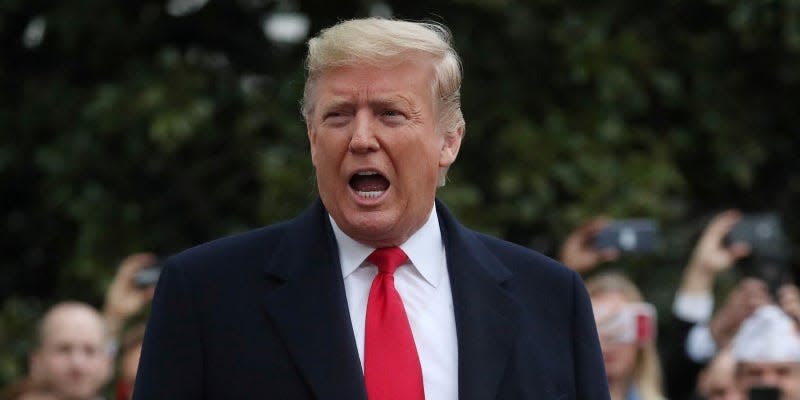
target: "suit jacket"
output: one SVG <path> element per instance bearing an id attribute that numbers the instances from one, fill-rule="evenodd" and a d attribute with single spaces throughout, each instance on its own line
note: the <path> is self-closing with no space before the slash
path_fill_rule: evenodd
<path id="1" fill-rule="evenodd" d="M 325 209 L 318 200 L 314 206 L 293 220 L 204 244 L 169 258 L 159 281 L 147 329 L 134 394 L 136 400 L 223 399 L 366 399 L 364 381 L 350 321 L 336 243 Z M 602 357 L 587 293 L 578 274 L 531 250 L 466 229 L 437 201 L 437 207 L 451 282 L 459 352 L 458 381 L 459 399 L 609 399 Z"/>
<path id="2" fill-rule="evenodd" d="M 700 363 L 693 360 L 688 354 L 686 345 L 689 334 L 696 323 L 684 320 L 673 313 L 667 325 L 671 328 L 662 337 L 667 340 L 660 340 L 661 347 L 660 352 L 661 357 L 664 362 L 664 371 L 666 394 L 669 399 L 678 400 L 685 399 L 690 400 L 699 397 L 695 394 L 698 375 L 707 364 L 706 362 Z"/>

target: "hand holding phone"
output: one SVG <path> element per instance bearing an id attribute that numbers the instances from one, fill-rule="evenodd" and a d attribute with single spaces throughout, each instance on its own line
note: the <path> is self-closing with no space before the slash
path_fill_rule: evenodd
<path id="1" fill-rule="evenodd" d="M 782 260 L 786 258 L 788 254 L 788 247 L 782 225 L 781 218 L 775 213 L 759 213 L 744 215 L 734 227 L 730 231 L 725 240 L 727 244 L 738 243 L 747 243 L 751 248 L 754 255 L 776 260 Z"/>
<path id="2" fill-rule="evenodd" d="M 780 286 L 786 282 L 791 281 L 790 270 L 788 266 L 790 251 L 779 215 L 775 213 L 757 213 L 743 216 L 731 230 L 725 239 L 726 244 L 730 245 L 734 243 L 745 243 L 751 247 L 751 255 L 739 264 L 745 275 L 759 278 L 767 283 L 772 293 L 776 293 Z"/>

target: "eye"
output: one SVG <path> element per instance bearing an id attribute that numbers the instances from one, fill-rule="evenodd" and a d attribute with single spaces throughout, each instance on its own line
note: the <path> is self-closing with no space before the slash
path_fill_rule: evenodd
<path id="1" fill-rule="evenodd" d="M 380 114 L 381 118 L 390 123 L 399 123 L 404 122 L 406 118 L 405 113 L 399 110 L 395 109 L 384 109 Z"/>
<path id="2" fill-rule="evenodd" d="M 331 111 L 324 114 L 323 117 L 322 122 L 327 125 L 338 126 L 342 126 L 346 124 L 349 120 L 349 114 L 339 111 Z"/>
<path id="3" fill-rule="evenodd" d="M 59 343 L 55 348 L 56 352 L 59 354 L 68 354 L 72 352 L 73 351 L 73 347 L 71 344 L 67 343 Z"/>

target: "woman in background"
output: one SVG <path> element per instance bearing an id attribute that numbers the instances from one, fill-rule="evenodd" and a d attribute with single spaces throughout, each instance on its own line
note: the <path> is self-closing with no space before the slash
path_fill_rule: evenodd
<path id="1" fill-rule="evenodd" d="M 663 400 L 661 368 L 655 345 L 655 309 L 651 304 L 645 303 L 639 289 L 626 277 L 617 273 L 608 273 L 594 276 L 586 280 L 586 286 L 590 295 L 600 338 L 609 388 L 612 400 Z"/>

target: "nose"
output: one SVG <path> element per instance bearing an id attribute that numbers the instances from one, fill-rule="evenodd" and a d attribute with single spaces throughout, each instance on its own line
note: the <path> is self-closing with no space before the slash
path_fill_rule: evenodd
<path id="1" fill-rule="evenodd" d="M 351 152 L 359 154 L 367 153 L 378 150 L 380 146 L 375 134 L 375 126 L 371 113 L 365 111 L 361 111 L 356 114 L 353 127 L 352 135 L 350 141 L 349 148 Z"/>
<path id="2" fill-rule="evenodd" d="M 83 369 L 90 362 L 91 357 L 93 356 L 86 351 L 81 349 L 76 349 L 70 353 L 69 358 L 69 362 L 72 367 L 79 370 Z"/>
<path id="3" fill-rule="evenodd" d="M 779 386 L 781 382 L 781 378 L 778 374 L 771 371 L 766 373 L 762 376 L 762 378 L 760 382 L 758 382 L 762 385 L 767 386 Z"/>

